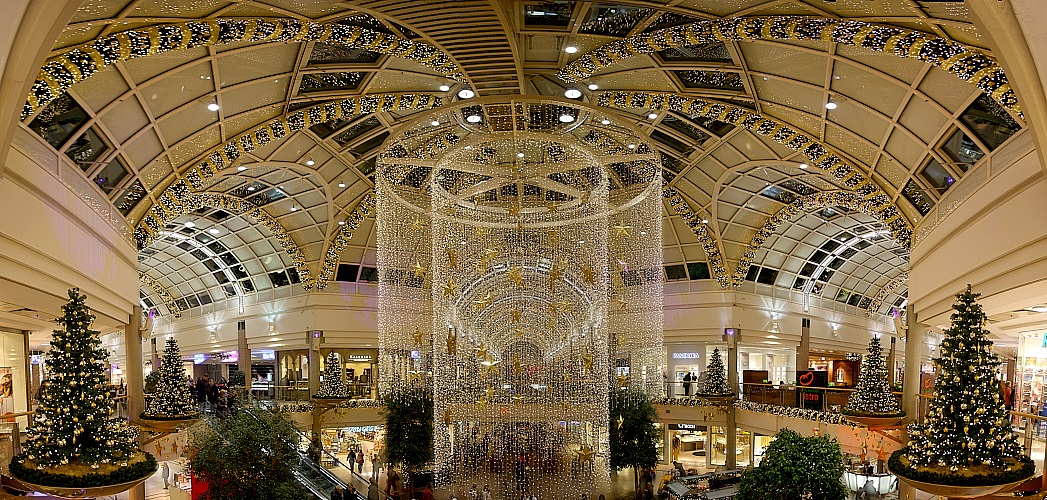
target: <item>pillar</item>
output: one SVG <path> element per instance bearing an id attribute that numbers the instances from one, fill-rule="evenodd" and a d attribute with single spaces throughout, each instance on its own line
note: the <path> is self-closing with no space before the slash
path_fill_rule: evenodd
<path id="1" fill-rule="evenodd" d="M 245 320 L 240 320 L 237 325 L 238 345 L 238 370 L 244 374 L 247 387 L 250 387 L 251 373 L 251 353 L 247 343 Z"/>
<path id="2" fill-rule="evenodd" d="M 893 386 L 897 383 L 896 354 L 896 336 L 891 337 L 889 356 L 887 361 L 888 373 L 888 380 L 890 385 Z"/>
<path id="3" fill-rule="evenodd" d="M 906 314 L 908 326 L 906 330 L 906 343 L 904 356 L 905 366 L 903 381 L 902 407 L 906 414 L 907 420 L 916 420 L 920 406 L 918 398 L 920 390 L 920 368 L 924 346 L 924 325 L 919 324 L 912 304 L 908 304 Z M 903 482 L 899 482 L 899 498 L 916 498 L 916 489 L 909 486 Z M 908 441 L 908 432 L 902 431 L 903 443 Z"/>
<path id="4" fill-rule="evenodd" d="M 808 370 L 810 367 L 809 359 L 810 347 L 810 328 L 811 322 L 810 318 L 804 317 L 802 320 L 800 343 L 796 351 L 796 370 L 801 371 Z"/>
<path id="5" fill-rule="evenodd" d="M 309 367 L 308 368 L 308 382 L 310 398 L 319 391 L 320 383 L 320 355 L 319 348 L 322 338 L 323 333 L 320 331 L 310 331 L 306 333 L 309 347 L 308 356 Z M 314 438 L 319 436 L 321 431 L 321 424 L 322 410 L 319 405 L 314 405 L 312 413 L 312 423 L 311 430 Z"/>
<path id="6" fill-rule="evenodd" d="M 127 385 L 127 401 L 129 418 L 136 421 L 145 408 L 144 393 L 143 358 L 143 353 L 141 332 L 142 322 L 142 310 L 140 306 L 134 306 L 131 313 L 128 323 L 125 327 L 125 348 L 126 358 L 124 371 Z M 145 488 L 144 483 L 129 490 L 129 500 L 145 500 Z"/>
<path id="7" fill-rule="evenodd" d="M 725 361 L 728 367 L 728 382 L 733 391 L 738 391 L 739 384 L 738 369 L 738 356 L 737 343 L 739 335 L 737 329 L 726 329 L 724 337 L 727 342 L 727 358 Z M 732 469 L 737 467 L 737 434 L 736 413 L 734 407 L 730 406 L 726 415 L 726 432 L 725 464 L 727 469 Z M 710 451 L 706 453 L 711 453 L 711 441 L 710 444 Z"/>

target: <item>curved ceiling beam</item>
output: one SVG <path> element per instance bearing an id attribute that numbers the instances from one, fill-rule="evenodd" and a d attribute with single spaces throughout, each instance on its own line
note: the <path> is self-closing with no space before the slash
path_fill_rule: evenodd
<path id="1" fill-rule="evenodd" d="M 763 136 L 769 137 L 777 143 L 806 155 L 811 164 L 831 175 L 860 198 L 863 212 L 872 215 L 887 227 L 898 244 L 908 250 L 911 244 L 912 228 L 904 216 L 874 181 L 862 174 L 860 170 L 833 152 L 831 148 L 814 137 L 793 128 L 778 120 L 740 106 L 670 93 L 626 92 L 606 92 L 598 96 L 599 105 L 615 108 L 665 109 L 690 116 L 702 116 L 741 127 Z"/>
<path id="2" fill-rule="evenodd" d="M 816 17 L 774 16 L 770 17 L 748 17 L 708 20 L 633 36 L 604 45 L 584 54 L 561 69 L 557 75 L 566 82 L 573 82 L 590 77 L 603 68 L 632 57 L 668 49 L 717 41 L 779 40 L 788 41 L 820 41 L 850 45 L 931 64 L 975 85 L 1006 109 L 1022 117 L 1017 97 L 1009 82 L 1003 69 L 993 57 L 952 40 L 921 32 L 893 26 L 879 25 L 859 21 Z"/>
<path id="3" fill-rule="evenodd" d="M 164 303 L 168 309 L 168 311 L 176 317 L 180 316 L 182 309 L 177 303 L 175 299 L 165 287 L 157 280 L 139 269 L 138 273 L 140 282 L 148 286 Z"/>
<path id="4" fill-rule="evenodd" d="M 690 207 L 679 193 L 672 187 L 664 187 L 663 196 L 692 231 L 705 251 L 712 275 L 719 282 L 721 287 L 725 289 L 730 286 L 730 276 L 726 268 L 726 261 L 720 251 L 715 239 L 711 236 L 708 226 Z"/>
<path id="5" fill-rule="evenodd" d="M 193 167 L 186 170 L 157 197 L 157 201 L 138 223 L 134 231 L 134 238 L 139 247 L 145 247 L 154 240 L 165 225 L 176 216 L 187 212 L 181 208 L 187 201 L 191 194 L 204 188 L 204 181 L 230 166 L 244 154 L 317 124 L 352 116 L 380 112 L 416 110 L 428 109 L 440 105 L 441 101 L 435 94 L 376 94 L 353 97 L 307 107 L 267 121 L 227 141 L 203 155 L 203 159 Z"/>
<path id="6" fill-rule="evenodd" d="M 334 23 L 316 23 L 288 18 L 271 20 L 259 19 L 221 19 L 152 26 L 125 31 L 102 37 L 47 60 L 32 86 L 21 116 L 23 120 L 32 115 L 63 94 L 69 87 L 118 62 L 184 49 L 242 42 L 320 42 L 382 53 L 420 63 L 449 78 L 465 82 L 465 76 L 461 70 L 445 52 L 431 45 L 360 27 Z"/>
<path id="7" fill-rule="evenodd" d="M 904 271 L 890 281 L 880 290 L 867 307 L 866 316 L 871 316 L 877 312 L 882 304 L 887 298 L 892 293 L 903 284 L 907 283 L 909 276 L 909 271 Z"/>
<path id="8" fill-rule="evenodd" d="M 745 249 L 733 274 L 732 282 L 735 287 L 742 284 L 757 253 L 768 238 L 773 235 L 778 227 L 800 213 L 809 213 L 822 208 L 835 207 L 842 207 L 876 217 L 877 213 L 871 212 L 869 204 L 855 191 L 827 191 L 800 197 L 771 216 L 756 233 Z M 895 239 L 899 246 L 904 246 Z"/>
<path id="9" fill-rule="evenodd" d="M 366 192 L 360 202 L 347 218 L 344 224 L 340 224 L 336 233 L 326 250 L 317 276 L 316 285 L 319 290 L 325 288 L 336 272 L 341 254 L 348 245 L 362 221 L 368 216 L 374 216 L 376 200 L 373 189 Z"/>

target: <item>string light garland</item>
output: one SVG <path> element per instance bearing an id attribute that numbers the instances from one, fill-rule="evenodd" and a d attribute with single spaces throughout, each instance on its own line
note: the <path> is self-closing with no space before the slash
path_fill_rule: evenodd
<path id="1" fill-rule="evenodd" d="M 98 331 L 90 330 L 94 318 L 86 304 L 86 297 L 75 287 L 68 292 L 69 302 L 62 307 L 64 314 L 55 320 L 64 329 L 54 330 L 50 344 L 51 348 L 45 362 L 50 378 L 41 385 L 38 407 L 20 454 L 12 459 L 10 470 L 12 474 L 30 483 L 55 486 L 98 486 L 131 481 L 152 474 L 157 468 L 152 456 L 139 450 L 137 445 L 138 429 L 119 418 L 109 418 L 114 404 L 106 387 L 105 373 L 110 352 L 102 346 Z M 97 473 L 78 472 L 77 467 L 85 467 Z"/>
<path id="2" fill-rule="evenodd" d="M 157 280 L 143 271 L 138 271 L 139 281 L 150 287 L 157 296 L 163 301 L 169 312 L 179 318 L 182 309 L 175 299 L 166 288 Z"/>
<path id="3" fill-rule="evenodd" d="M 192 419 L 200 416 L 196 402 L 189 389 L 182 361 L 179 347 L 175 339 L 169 338 L 166 342 L 159 371 L 160 376 L 156 388 L 141 417 L 149 419 Z"/>
<path id="4" fill-rule="evenodd" d="M 887 297 L 901 286 L 907 283 L 909 276 L 909 271 L 903 271 L 890 281 L 883 287 L 879 291 L 871 301 L 866 311 L 866 316 L 871 316 L 877 312 Z"/>
<path id="5" fill-rule="evenodd" d="M 694 234 L 701 245 L 706 255 L 712 275 L 724 290 L 730 286 L 730 276 L 727 270 L 724 257 L 720 252 L 719 247 L 712 235 L 709 227 L 698 214 L 693 211 L 682 195 L 672 187 L 665 187 L 663 191 L 663 196 L 669 204 L 677 213 Z"/>
<path id="6" fill-rule="evenodd" d="M 439 483 L 466 482 L 481 464 L 516 469 L 521 460 L 562 471 L 552 481 L 543 480 L 537 495 L 548 498 L 567 487 L 588 490 L 607 486 L 606 440 L 609 387 L 633 387 L 657 396 L 662 388 L 660 179 L 657 158 L 641 134 L 623 125 L 601 125 L 603 112 L 576 102 L 539 98 L 514 97 L 471 101 L 430 113 L 406 125 L 379 158 L 376 181 L 378 231 L 380 391 L 433 387 L 436 465 Z"/>
<path id="7" fill-rule="evenodd" d="M 466 77 L 447 53 L 429 44 L 353 25 L 335 23 L 317 23 L 292 19 L 219 19 L 149 26 L 107 35 L 48 59 L 33 84 L 20 118 L 25 119 L 62 95 L 73 85 L 84 80 L 104 68 L 121 61 L 186 49 L 235 43 L 318 42 L 387 54 L 419 63 L 453 80 L 464 82 Z"/>
<path id="8" fill-rule="evenodd" d="M 933 394 L 924 422 L 910 424 L 908 428 L 910 440 L 906 446 L 892 454 L 888 464 L 892 472 L 902 477 L 930 483 L 956 485 L 1003 484 L 1033 476 L 1035 466 L 1031 459 L 1022 453 L 1022 447 L 1011 425 L 1010 415 L 1004 406 L 999 381 L 1001 359 L 992 350 L 993 344 L 985 327 L 987 318 L 969 285 L 965 291 L 957 295 L 951 316 L 951 326 L 943 332 L 944 336 L 939 346 L 939 356 L 933 359 L 938 371 Z"/>
<path id="9" fill-rule="evenodd" d="M 589 78 L 600 70 L 632 57 L 659 51 L 718 41 L 730 42 L 759 40 L 818 41 L 850 45 L 931 64 L 963 80 L 973 84 L 995 100 L 1004 108 L 1022 117 L 1017 98 L 1003 69 L 992 56 L 955 41 L 929 34 L 895 26 L 879 25 L 854 20 L 793 16 L 771 16 L 767 17 L 741 17 L 707 20 L 637 35 L 609 43 L 584 54 L 562 68 L 556 75 L 566 82 L 571 83 Z"/>
<path id="10" fill-rule="evenodd" d="M 318 289 L 324 289 L 335 274 L 342 251 L 346 248 L 365 217 L 374 215 L 376 200 L 373 191 L 368 191 L 350 214 L 345 220 L 345 224 L 340 225 L 324 253 L 324 257 L 317 276 L 316 285 Z"/>
<path id="11" fill-rule="evenodd" d="M 843 414 L 837 413 L 760 403 L 756 403 L 748 401 L 736 401 L 733 406 L 737 409 L 770 414 L 775 416 L 815 421 L 816 422 L 835 425 L 848 426 L 855 428 L 861 427 L 859 424 L 846 420 Z"/>
<path id="12" fill-rule="evenodd" d="M 870 340 L 866 355 L 862 359 L 859 377 L 854 389 L 849 396 L 847 404 L 840 409 L 842 414 L 862 417 L 889 417 L 904 416 L 905 412 L 901 410 L 899 402 L 892 392 L 888 379 L 888 373 L 879 338 L 874 336 Z"/>

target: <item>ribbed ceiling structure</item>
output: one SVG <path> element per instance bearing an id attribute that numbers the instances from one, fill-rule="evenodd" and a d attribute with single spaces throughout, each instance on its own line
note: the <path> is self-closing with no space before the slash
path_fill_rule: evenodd
<path id="1" fill-rule="evenodd" d="M 818 140 L 881 190 L 912 227 L 981 156 L 999 146 L 1021 127 L 1020 117 L 972 84 L 921 60 L 830 41 L 751 40 L 702 43 L 625 59 L 574 85 L 563 81 L 556 73 L 584 53 L 621 39 L 702 20 L 759 16 L 840 18 L 910 29 L 988 53 L 962 2 L 891 0 L 834 3 L 817 0 L 673 0 L 608 2 L 481 0 L 430 2 L 394 0 L 345 1 L 87 0 L 54 46 L 53 58 L 115 33 L 138 29 L 150 43 L 163 38 L 155 25 L 214 20 L 286 20 L 315 23 L 396 40 L 394 48 L 317 35 L 238 42 L 227 28 L 190 49 L 129 55 L 71 86 L 62 97 L 24 119 L 25 123 L 82 170 L 134 228 L 169 204 L 163 194 L 180 182 L 199 194 L 219 194 L 248 202 L 278 223 L 278 234 L 252 216 L 208 206 L 171 214 L 140 253 L 143 304 L 163 315 L 203 305 L 231 307 L 265 291 L 271 297 L 323 275 L 324 259 L 333 253 L 338 265 L 332 280 L 376 281 L 373 214 L 355 222 L 373 185 L 374 162 L 386 138 L 415 112 L 399 111 L 307 119 L 306 126 L 242 151 L 209 178 L 190 178 L 194 169 L 220 146 L 255 126 L 305 107 L 360 95 L 436 93 L 442 102 L 455 101 L 465 87 L 482 96 L 519 93 L 562 98 L 566 89 L 576 87 L 591 104 L 606 90 L 672 93 L 735 105 L 783 123 Z M 661 154 L 666 186 L 679 193 L 695 216 L 687 221 L 665 200 L 664 252 L 666 280 L 710 280 L 720 283 L 706 250 L 715 248 L 728 276 L 738 271 L 745 279 L 882 313 L 903 303 L 907 287 L 890 284 L 904 278 L 909 254 L 874 217 L 843 207 L 825 207 L 800 214 L 775 227 L 745 270 L 737 267 L 747 248 L 770 217 L 806 195 L 850 189 L 841 179 L 817 168 L 807 156 L 762 134 L 712 118 L 659 109 L 621 108 L 608 113 L 643 130 Z M 443 67 L 396 51 L 412 44 L 432 46 L 461 71 L 459 81 Z M 287 252 L 292 243 L 305 261 L 299 265 Z"/>

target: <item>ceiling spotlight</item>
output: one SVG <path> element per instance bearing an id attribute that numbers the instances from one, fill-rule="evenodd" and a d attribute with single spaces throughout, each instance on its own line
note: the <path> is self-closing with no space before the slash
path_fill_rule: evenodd
<path id="1" fill-rule="evenodd" d="M 475 94 L 473 90 L 467 88 L 463 88 L 457 94 L 459 98 L 463 99 L 467 99 L 471 98 L 475 96 Z"/>
<path id="2" fill-rule="evenodd" d="M 220 230 L 216 228 L 211 228 L 207 231 L 211 234 L 214 235 L 218 235 L 220 232 Z"/>
<path id="3" fill-rule="evenodd" d="M 445 92 L 449 91 L 450 87 L 448 85 L 444 84 L 443 84 L 439 86 L 439 90 L 443 92 Z"/>
<path id="4" fill-rule="evenodd" d="M 582 94 L 580 90 L 573 88 L 568 88 L 564 93 L 565 98 L 574 99 L 580 98 Z"/>
<path id="5" fill-rule="evenodd" d="M 248 186 L 247 190 L 252 192 L 256 190 L 255 186 Z"/>
<path id="6" fill-rule="evenodd" d="M 344 188 L 346 185 L 344 181 L 340 182 L 336 185 L 340 188 Z"/>
<path id="7" fill-rule="evenodd" d="M 207 109 L 210 111 L 215 112 L 219 111 L 220 107 L 219 106 L 216 102 L 212 102 L 207 104 Z"/>
<path id="8" fill-rule="evenodd" d="M 338 225 L 340 225 L 340 226 L 345 224 L 345 221 L 343 220 L 339 221 L 338 220 Z"/>
<path id="9" fill-rule="evenodd" d="M 430 124 L 435 127 L 440 125 L 440 122 L 437 120 L 432 120 Z"/>
<path id="10" fill-rule="evenodd" d="M 630 149 L 635 149 L 636 147 L 636 145 L 634 144 L 628 144 L 627 148 L 628 147 Z"/>
<path id="11" fill-rule="evenodd" d="M 648 114 L 648 118 L 652 120 L 657 119 L 658 115 L 657 113 L 653 112 Z"/>
<path id="12" fill-rule="evenodd" d="M 598 85 L 594 83 L 591 83 L 587 86 L 589 90 L 593 91 L 598 90 L 599 86 Z"/>
<path id="13" fill-rule="evenodd" d="M 195 223 L 191 221 L 189 221 L 184 223 L 184 227 L 188 228 L 192 228 L 195 227 Z"/>
<path id="14" fill-rule="evenodd" d="M 575 120 L 574 116 L 571 115 L 567 113 L 565 113 L 559 116 L 559 120 L 564 123 L 570 123 L 574 121 Z"/>
<path id="15" fill-rule="evenodd" d="M 312 158 L 310 158 L 306 160 L 305 163 L 307 166 L 312 166 L 316 163 L 315 162 Z"/>
<path id="16" fill-rule="evenodd" d="M 825 105 L 825 109 L 832 110 L 837 109 L 838 105 L 834 102 L 832 101 L 828 101 Z"/>
<path id="17" fill-rule="evenodd" d="M 603 125 L 608 125 L 611 123 L 610 120 L 606 119 L 602 119 L 600 123 Z"/>
<path id="18" fill-rule="evenodd" d="M 809 168 L 809 165 L 806 163 L 801 163 L 799 166 L 799 168 L 805 170 Z"/>
<path id="19" fill-rule="evenodd" d="M 708 224 L 708 219 L 702 219 L 701 222 L 703 224 Z"/>
<path id="20" fill-rule="evenodd" d="M 237 170 L 242 172 L 243 171 L 247 170 L 247 167 L 242 165 L 237 167 Z"/>
<path id="21" fill-rule="evenodd" d="M 569 45 L 564 48 L 565 52 L 569 54 L 573 54 L 577 52 L 578 48 L 577 47 L 572 45 Z"/>
<path id="22" fill-rule="evenodd" d="M 526 155 L 522 152 L 518 152 L 517 155 L 518 158 L 522 158 Z"/>
<path id="23" fill-rule="evenodd" d="M 299 208 L 295 205 L 292 205 L 291 210 L 293 212 L 297 211 L 298 209 Z"/>
<path id="24" fill-rule="evenodd" d="M 477 114 L 473 114 L 466 117 L 467 122 L 472 123 L 478 123 L 483 120 L 481 116 Z"/>

